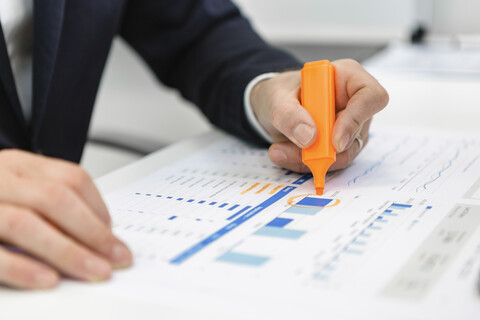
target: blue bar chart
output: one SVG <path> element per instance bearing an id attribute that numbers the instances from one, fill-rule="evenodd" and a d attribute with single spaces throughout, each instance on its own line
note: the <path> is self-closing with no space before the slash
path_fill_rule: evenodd
<path id="1" fill-rule="evenodd" d="M 232 263 L 242 265 L 254 266 L 255 267 L 260 266 L 267 262 L 269 259 L 269 257 L 259 256 L 252 255 L 248 254 L 237 253 L 229 251 L 218 258 L 217 261 Z"/>
<path id="2" fill-rule="evenodd" d="M 313 278 L 323 282 L 329 282 L 334 278 L 340 275 L 343 271 L 354 268 L 369 254 L 373 252 L 377 246 L 381 244 L 388 235 L 414 212 L 414 206 L 410 204 L 405 204 L 392 202 L 389 206 L 376 216 L 368 223 L 353 237 L 343 244 L 337 252 L 321 264 L 321 266 L 314 272 Z M 430 210 L 432 206 L 427 206 L 424 210 Z"/>
<path id="3" fill-rule="evenodd" d="M 334 199 L 322 198 L 311 195 L 299 195 L 291 198 L 287 201 L 290 206 L 279 215 L 257 230 L 246 239 L 244 240 L 243 245 L 236 246 L 217 258 L 218 262 L 226 263 L 243 266 L 260 267 L 273 259 L 272 253 L 267 250 L 259 253 L 257 248 L 263 247 L 255 244 L 261 242 L 265 245 L 266 241 L 271 244 L 266 247 L 280 247 L 285 246 L 288 242 L 292 243 L 300 239 L 307 234 L 309 230 L 305 230 L 299 229 L 294 226 L 299 220 L 308 219 L 316 215 L 338 201 Z"/>
<path id="4" fill-rule="evenodd" d="M 241 215 L 236 219 L 231 222 L 225 226 L 181 253 L 169 261 L 172 264 L 180 264 L 213 242 L 217 240 L 226 234 L 230 232 L 268 207 L 281 199 L 287 195 L 292 191 L 295 190 L 295 187 L 289 187 L 284 188 L 273 196 L 269 198 L 265 201 L 258 205 L 250 209 L 248 207 L 244 208 L 245 214 Z"/>

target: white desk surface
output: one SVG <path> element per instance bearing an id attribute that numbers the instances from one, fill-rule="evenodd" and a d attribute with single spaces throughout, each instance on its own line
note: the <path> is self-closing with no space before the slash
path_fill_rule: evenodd
<path id="1" fill-rule="evenodd" d="M 390 93 L 390 104 L 375 120 L 375 125 L 384 126 L 395 126 L 402 130 L 417 127 L 466 132 L 465 134 L 480 134 L 480 103 L 479 99 L 480 85 L 480 78 L 435 78 L 431 76 L 396 75 L 377 73 L 377 77 Z M 60 285 L 62 290 L 54 290 L 47 292 L 21 292 L 0 288 L 0 319 L 123 319 L 166 318 L 170 319 L 213 318 L 226 318 L 226 315 L 215 314 L 215 309 L 208 314 L 192 314 L 185 310 L 162 305 L 161 301 L 152 302 L 152 299 L 143 299 L 141 292 L 134 302 L 105 297 L 101 300 L 88 296 L 88 290 L 70 290 L 69 286 Z M 136 162 L 97 180 L 97 184 L 103 194 L 110 192 L 144 176 L 211 143 L 223 135 L 214 131 L 182 142 L 150 155 Z M 227 318 L 232 319 L 231 315 Z"/>

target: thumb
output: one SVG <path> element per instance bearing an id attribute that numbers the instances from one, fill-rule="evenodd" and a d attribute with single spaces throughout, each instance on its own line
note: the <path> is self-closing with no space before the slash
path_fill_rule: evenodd
<path id="1" fill-rule="evenodd" d="M 317 130 L 314 121 L 308 112 L 302 107 L 297 99 L 289 99 L 278 103 L 272 109 L 271 120 L 274 127 L 287 138 L 301 148 L 309 147 L 315 140 L 317 135 Z"/>

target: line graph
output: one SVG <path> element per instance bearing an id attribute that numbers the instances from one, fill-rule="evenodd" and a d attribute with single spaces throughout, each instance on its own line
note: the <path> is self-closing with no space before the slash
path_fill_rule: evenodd
<path id="1" fill-rule="evenodd" d="M 399 150 L 402 146 L 403 145 L 407 143 L 410 137 L 406 137 L 392 149 L 386 153 L 376 162 L 371 166 L 365 170 L 359 175 L 356 176 L 352 179 L 347 182 L 348 186 L 351 186 L 351 184 L 356 184 L 358 180 L 362 179 L 361 178 L 366 176 L 384 163 L 387 158 Z"/>
<path id="2" fill-rule="evenodd" d="M 460 153 L 460 149 L 456 149 L 454 156 L 443 164 L 441 169 L 430 177 L 432 178 L 426 182 L 422 185 L 421 185 L 416 188 L 416 192 L 418 192 L 423 189 L 424 190 L 426 190 L 429 185 L 430 185 L 439 179 L 440 179 L 443 173 L 452 167 L 453 162 L 458 159 Z"/>

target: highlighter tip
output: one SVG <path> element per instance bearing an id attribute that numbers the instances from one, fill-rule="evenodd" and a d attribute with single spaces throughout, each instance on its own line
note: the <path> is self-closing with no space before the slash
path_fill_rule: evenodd
<path id="1" fill-rule="evenodd" d="M 323 195 L 324 188 L 316 188 L 316 194 L 319 195 Z"/>

